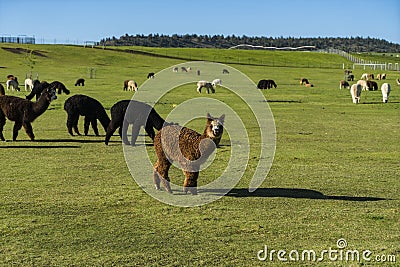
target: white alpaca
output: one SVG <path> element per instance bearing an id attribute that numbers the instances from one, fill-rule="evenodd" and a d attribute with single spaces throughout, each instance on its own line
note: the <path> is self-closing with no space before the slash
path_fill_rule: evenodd
<path id="1" fill-rule="evenodd" d="M 136 91 L 134 92 L 138 91 L 137 84 L 135 81 L 131 80 L 129 80 L 128 83 L 128 91 Z"/>
<path id="2" fill-rule="evenodd" d="M 362 73 L 361 79 L 363 80 L 367 80 L 368 78 L 368 73 L 364 73 L 363 75 Z"/>
<path id="3" fill-rule="evenodd" d="M 25 87 L 25 91 L 28 91 L 28 86 L 31 92 L 34 86 L 33 85 L 33 80 L 29 78 L 28 78 L 26 79 L 25 79 L 24 83 Z"/>
<path id="4" fill-rule="evenodd" d="M 212 85 L 215 87 L 217 85 L 222 86 L 222 82 L 221 79 L 215 79 L 212 81 Z"/>
<path id="5" fill-rule="evenodd" d="M 197 92 L 200 93 L 201 93 L 201 90 L 204 86 L 206 89 L 208 94 L 210 93 L 210 89 L 212 93 L 215 93 L 215 90 L 213 86 L 210 82 L 202 80 L 197 83 Z"/>
<path id="6" fill-rule="evenodd" d="M 353 103 L 358 104 L 360 102 L 360 98 L 362 90 L 362 86 L 359 84 L 353 84 L 350 89 L 350 91 L 352 98 Z"/>
<path id="7" fill-rule="evenodd" d="M 388 98 L 391 90 L 390 84 L 386 83 L 383 83 L 381 87 L 382 96 L 383 98 L 383 102 L 386 103 L 388 102 Z"/>
<path id="8" fill-rule="evenodd" d="M 358 80 L 357 83 L 358 84 L 362 86 L 362 91 L 367 91 L 368 89 L 367 82 L 364 80 Z"/>

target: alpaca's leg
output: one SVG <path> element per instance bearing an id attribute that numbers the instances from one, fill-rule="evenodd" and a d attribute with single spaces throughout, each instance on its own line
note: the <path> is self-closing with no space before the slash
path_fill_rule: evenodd
<path id="1" fill-rule="evenodd" d="M 184 172 L 186 178 L 185 179 L 183 187 L 184 192 L 187 193 L 188 191 L 193 195 L 197 195 L 197 181 L 199 173 L 200 172 L 189 172 L 184 170 L 183 172 Z"/>
<path id="2" fill-rule="evenodd" d="M 91 121 L 92 128 L 96 136 L 99 136 L 99 133 L 97 125 L 97 120 L 96 118 L 92 118 Z"/>
<path id="3" fill-rule="evenodd" d="M 158 165 L 158 161 L 154 164 L 153 175 L 153 180 L 156 190 L 160 190 L 160 183 L 161 181 L 159 176 L 158 173 L 157 169 Z"/>
<path id="4" fill-rule="evenodd" d="M 16 141 L 18 135 L 18 131 L 22 128 L 22 122 L 18 121 L 16 121 L 13 128 L 13 141 Z"/>
<path id="5" fill-rule="evenodd" d="M 25 129 L 26 132 L 29 137 L 30 137 L 31 141 L 34 141 L 35 137 L 33 133 L 33 131 L 31 123 L 27 122 L 26 122 L 22 124 Z"/>
<path id="6" fill-rule="evenodd" d="M 5 141 L 5 139 L 3 133 L 3 129 L 6 122 L 5 116 L 1 111 L 0 113 L 0 137 L 1 141 Z"/>
<path id="7" fill-rule="evenodd" d="M 78 128 L 79 114 L 73 113 L 68 113 L 67 124 L 67 128 L 70 135 L 73 136 L 73 130 L 74 130 L 76 134 L 81 135 L 79 132 Z"/>
<path id="8" fill-rule="evenodd" d="M 162 182 L 164 187 L 168 193 L 172 193 L 172 191 L 170 187 L 170 179 L 168 176 L 168 172 L 171 165 L 171 163 L 164 156 L 162 159 L 157 161 L 155 165 L 155 167 L 153 175 L 153 179 L 156 189 L 159 190 L 160 188 L 160 181 Z"/>
<path id="9" fill-rule="evenodd" d="M 88 134 L 90 124 L 91 120 L 92 119 L 88 117 L 90 116 L 85 116 L 84 119 L 84 135 L 87 136 Z"/>
<path id="10" fill-rule="evenodd" d="M 122 134 L 123 134 L 122 130 L 122 126 L 119 127 L 119 132 L 118 130 L 120 138 L 122 138 Z"/>
<path id="11" fill-rule="evenodd" d="M 121 129 L 122 135 L 122 139 L 124 144 L 129 145 L 130 145 L 130 142 L 128 140 L 127 132 L 129 124 L 128 121 L 124 120 L 124 121 L 121 127 L 122 127 L 122 131 Z"/>
<path id="12" fill-rule="evenodd" d="M 132 126 L 131 144 L 133 146 L 135 145 L 137 138 L 139 134 L 140 128 L 141 125 L 137 122 L 135 122 Z"/>

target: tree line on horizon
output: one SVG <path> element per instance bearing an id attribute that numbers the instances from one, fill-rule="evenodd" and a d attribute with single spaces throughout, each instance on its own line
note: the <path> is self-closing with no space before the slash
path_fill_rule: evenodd
<path id="1" fill-rule="evenodd" d="M 118 38 L 114 37 L 102 38 L 98 45 L 113 46 L 144 46 L 148 47 L 181 48 L 229 48 L 235 46 L 244 44 L 253 46 L 274 47 L 291 47 L 314 46 L 318 49 L 324 49 L 333 48 L 342 50 L 348 52 L 369 52 L 392 53 L 396 53 L 400 51 L 400 44 L 389 42 L 383 39 L 355 37 L 321 37 L 305 38 L 301 37 L 297 38 L 293 37 L 255 37 L 228 35 L 229 36 L 219 35 L 207 35 L 187 34 L 183 35 L 173 34 L 172 36 L 160 34 L 153 34 L 145 35 L 141 34 L 131 35 L 126 34 Z M 251 49 L 251 47 L 246 47 L 246 49 Z"/>

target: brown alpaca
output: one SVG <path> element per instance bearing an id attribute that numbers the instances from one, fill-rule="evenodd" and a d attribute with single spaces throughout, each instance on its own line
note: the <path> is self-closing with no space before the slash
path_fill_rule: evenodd
<path id="1" fill-rule="evenodd" d="M 34 138 L 33 130 L 31 124 L 36 118 L 45 112 L 50 104 L 50 102 L 57 98 L 56 91 L 54 87 L 49 87 L 44 90 L 37 102 L 32 102 L 29 100 L 13 96 L 9 96 L 5 95 L 0 97 L 0 140 L 5 141 L 3 134 L 3 128 L 6 122 L 6 117 L 10 120 L 15 122 L 13 130 L 13 141 L 15 141 L 22 126 L 24 127 L 27 134 L 33 142 L 35 137 Z"/>
<path id="2" fill-rule="evenodd" d="M 168 125 L 163 127 L 156 135 L 154 141 L 154 145 L 158 159 L 154 166 L 153 178 L 156 189 L 160 191 L 160 181 L 162 181 L 165 188 L 169 193 L 172 193 L 169 182 L 168 171 L 173 161 L 178 162 L 185 175 L 185 180 L 183 185 L 183 189 L 186 194 L 189 190 L 192 195 L 197 195 L 197 180 L 199 175 L 200 165 L 205 162 L 218 145 L 221 139 L 223 132 L 224 114 L 219 118 L 214 118 L 207 114 L 207 123 L 203 135 L 197 132 L 188 128 L 177 125 Z"/>

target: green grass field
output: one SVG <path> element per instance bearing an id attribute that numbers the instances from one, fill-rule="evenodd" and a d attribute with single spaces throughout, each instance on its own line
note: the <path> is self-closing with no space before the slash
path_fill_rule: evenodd
<path id="1" fill-rule="evenodd" d="M 95 137 L 91 128 L 88 136 L 69 136 L 66 127 L 66 115 L 62 105 L 68 96 L 59 95 L 46 112 L 32 124 L 37 140 L 32 143 L 22 129 L 16 142 L 11 142 L 13 122 L 7 121 L 4 131 L 7 141 L 0 144 L 1 169 L 0 190 L 0 265 L 9 266 L 264 266 L 289 264 L 278 259 L 278 250 L 285 250 L 289 262 L 289 251 L 300 251 L 300 259 L 291 265 L 364 266 L 394 266 L 400 262 L 400 203 L 399 199 L 400 155 L 400 93 L 395 81 L 400 76 L 398 72 L 386 71 L 392 90 L 388 103 L 383 105 L 380 91 L 362 92 L 360 105 L 353 104 L 348 90 L 338 90 L 338 83 L 343 77 L 342 63 L 351 64 L 339 56 L 307 52 L 235 51 L 199 49 L 174 49 L 166 52 L 189 55 L 194 59 L 223 60 L 230 56 L 280 62 L 301 62 L 299 67 L 270 67 L 241 64 L 232 64 L 256 83 L 263 78 L 274 79 L 279 86 L 275 89 L 262 91 L 273 113 L 277 132 L 276 151 L 272 167 L 262 186 L 252 194 L 247 189 L 258 161 L 259 131 L 247 109 L 229 90 L 218 88 L 213 98 L 227 102 L 244 118 L 251 143 L 251 156 L 244 175 L 236 187 L 228 194 L 217 201 L 200 207 L 184 208 L 163 204 L 145 193 L 132 178 L 125 161 L 120 138 L 114 135 L 109 146 L 104 145 L 103 137 Z M 35 56 L 33 74 L 38 73 L 41 80 L 60 80 L 75 94 L 86 94 L 99 100 L 108 111 L 117 100 L 130 99 L 133 93 L 122 90 L 122 80 L 133 78 L 141 85 L 148 74 L 185 61 L 175 59 L 72 46 L 2 44 L 1 47 L 34 49 L 46 56 Z M 301 260 L 302 250 L 315 250 L 318 259 L 322 250 L 338 249 L 336 242 L 343 237 L 347 242 L 346 250 L 371 251 L 370 260 L 330 260 L 326 254 L 323 261 Z M 24 51 L 19 54 L 0 49 L 0 81 L 4 85 L 7 74 L 15 74 L 22 83 L 29 69 Z M 163 97 L 154 108 L 165 118 L 175 105 L 196 96 L 194 83 L 175 88 Z M 224 168 L 230 155 L 229 141 L 225 133 L 215 162 L 200 174 L 199 183 L 205 183 Z M 257 260 L 257 254 L 265 245 L 276 253 L 264 261 Z M 177 169 L 171 169 L 170 176 L 179 186 L 183 181 L 183 174 Z M 299 85 L 299 77 L 307 77 L 316 87 L 306 88 Z M 198 120 L 191 122 L 190 127 L 202 132 L 205 122 Z M 86 87 L 74 87 L 75 80 L 80 77 L 86 78 Z M 335 68 L 308 68 L 326 63 L 339 66 Z M 89 68 L 95 68 L 95 79 L 88 79 Z M 360 69 L 353 71 L 357 79 L 365 71 Z M 23 97 L 26 91 L 5 93 Z M 148 146 L 150 157 L 155 160 L 153 148 Z M 81 118 L 79 126 L 82 132 L 84 122 Z"/>

